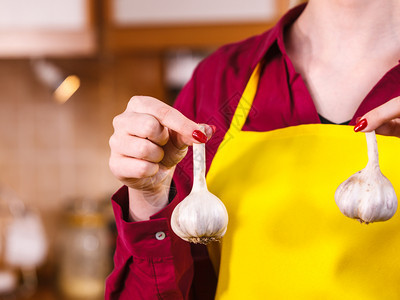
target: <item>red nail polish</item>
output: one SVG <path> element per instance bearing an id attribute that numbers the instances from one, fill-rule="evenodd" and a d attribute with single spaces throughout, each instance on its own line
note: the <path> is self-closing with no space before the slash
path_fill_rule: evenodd
<path id="1" fill-rule="evenodd" d="M 206 143 L 207 141 L 207 137 L 204 133 L 199 130 L 194 130 L 192 134 L 193 138 L 197 141 L 201 143 Z"/>
<path id="2" fill-rule="evenodd" d="M 366 128 L 368 124 L 367 120 L 365 119 L 360 120 L 355 126 L 354 129 L 355 133 L 356 132 L 360 131 Z"/>
<path id="3" fill-rule="evenodd" d="M 214 125 L 209 125 L 211 128 L 214 135 L 215 133 L 217 129 L 218 128 Z"/>
<path id="4" fill-rule="evenodd" d="M 361 117 L 357 117 L 355 121 L 356 125 L 361 119 Z"/>

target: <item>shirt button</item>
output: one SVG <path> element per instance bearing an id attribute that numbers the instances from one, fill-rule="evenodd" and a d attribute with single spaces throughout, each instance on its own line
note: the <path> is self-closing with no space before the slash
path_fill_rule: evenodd
<path id="1" fill-rule="evenodd" d="M 157 240 L 161 240 L 165 239 L 166 235 L 164 232 L 160 231 L 159 233 L 158 231 L 155 235 L 155 236 Z"/>

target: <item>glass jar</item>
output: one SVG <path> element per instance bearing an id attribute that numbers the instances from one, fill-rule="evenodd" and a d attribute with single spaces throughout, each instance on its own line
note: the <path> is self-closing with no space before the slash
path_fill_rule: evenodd
<path id="1" fill-rule="evenodd" d="M 110 269 L 109 248 L 109 232 L 107 228 L 106 219 L 100 212 L 86 209 L 75 209 L 66 214 L 64 234 L 61 237 L 60 262 L 58 282 L 61 293 L 68 299 L 104 299 L 104 287 L 105 279 Z"/>

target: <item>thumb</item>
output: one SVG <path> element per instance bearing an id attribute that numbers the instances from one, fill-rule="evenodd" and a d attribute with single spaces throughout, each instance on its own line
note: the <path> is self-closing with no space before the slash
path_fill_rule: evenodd
<path id="1" fill-rule="evenodd" d="M 169 139 L 167 143 L 163 147 L 164 153 L 164 157 L 160 163 L 169 168 L 173 167 L 177 164 L 184 158 L 186 154 L 188 149 L 188 145 L 179 140 L 179 135 L 176 131 L 169 130 Z M 203 124 L 199 127 L 204 129 L 204 133 L 207 142 L 211 138 L 215 131 L 215 127 Z M 202 130 L 199 131 L 202 133 Z"/>

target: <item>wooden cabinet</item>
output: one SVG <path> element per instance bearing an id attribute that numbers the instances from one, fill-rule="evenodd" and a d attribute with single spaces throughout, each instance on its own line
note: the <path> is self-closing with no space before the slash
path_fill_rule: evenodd
<path id="1" fill-rule="evenodd" d="M 94 54 L 96 50 L 96 31 L 94 19 L 94 0 L 37 0 L 33 1 L 29 0 L 2 0 L 0 3 L 0 57 L 26 57 L 49 56 L 59 57 L 68 56 L 85 56 Z"/>
<path id="2" fill-rule="evenodd" d="M 300 1 L 278 0 L 250 0 L 246 1 L 224 0 L 219 1 L 211 0 L 196 1 L 192 0 L 184 1 L 190 5 L 179 8 L 179 2 L 182 7 L 182 1 L 174 0 L 165 0 L 162 5 L 156 5 L 157 0 L 148 0 L 154 3 L 152 7 L 142 1 L 114 0 L 105 0 L 104 5 L 105 18 L 104 35 L 104 43 L 105 49 L 114 53 L 129 52 L 139 50 L 162 50 L 170 48 L 183 47 L 200 48 L 215 47 L 260 33 L 272 26 L 285 11 Z"/>
<path id="3" fill-rule="evenodd" d="M 0 57 L 35 57 L 42 56 L 61 57 L 92 56 L 102 51 L 114 54 L 131 53 L 137 51 L 162 51 L 166 49 L 186 47 L 193 48 L 212 48 L 260 33 L 271 27 L 288 8 L 302 2 L 301 0 L 186 0 L 71 0 L 0 0 Z"/>

